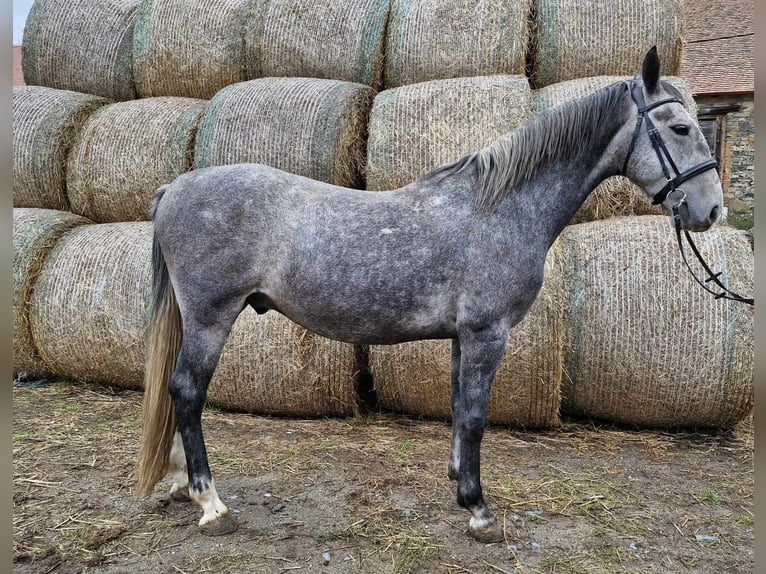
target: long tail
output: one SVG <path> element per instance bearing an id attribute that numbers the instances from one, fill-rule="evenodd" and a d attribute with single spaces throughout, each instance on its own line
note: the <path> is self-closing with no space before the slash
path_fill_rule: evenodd
<path id="1" fill-rule="evenodd" d="M 169 457 L 176 428 L 176 420 L 169 388 L 170 381 L 180 349 L 182 334 L 182 322 L 175 295 L 161 248 L 155 232 L 152 249 L 153 281 L 153 301 L 149 340 L 144 382 L 143 421 L 138 461 L 136 494 L 143 497 L 151 495 L 157 482 L 167 473 Z M 152 217 L 165 190 L 164 185 L 155 195 Z"/>

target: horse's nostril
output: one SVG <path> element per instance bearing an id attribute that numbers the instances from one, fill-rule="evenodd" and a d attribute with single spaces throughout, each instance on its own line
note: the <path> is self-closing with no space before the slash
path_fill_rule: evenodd
<path id="1" fill-rule="evenodd" d="M 712 209 L 710 215 L 710 221 L 713 222 L 717 221 L 718 219 L 720 209 L 718 205 L 715 205 Z"/>

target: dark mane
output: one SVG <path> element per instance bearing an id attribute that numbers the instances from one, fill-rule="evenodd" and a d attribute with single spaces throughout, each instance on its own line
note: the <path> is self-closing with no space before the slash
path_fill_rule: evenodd
<path id="1" fill-rule="evenodd" d="M 540 169 L 561 159 L 575 156 L 582 151 L 587 150 L 604 137 L 604 133 L 616 118 L 620 117 L 620 107 L 624 105 L 628 82 L 621 81 L 596 91 L 592 94 L 549 109 L 513 131 L 499 138 L 482 150 L 466 155 L 455 162 L 436 169 L 429 176 L 442 176 L 459 172 L 472 164 L 477 167 L 476 205 L 479 210 L 491 210 L 510 192 L 524 182 L 534 177 Z"/>

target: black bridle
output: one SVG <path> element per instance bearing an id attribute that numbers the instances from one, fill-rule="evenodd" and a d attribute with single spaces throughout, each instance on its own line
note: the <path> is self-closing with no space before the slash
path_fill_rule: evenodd
<path id="1" fill-rule="evenodd" d="M 622 174 L 626 173 L 627 167 L 641 130 L 641 126 L 645 123 L 648 136 L 662 168 L 667 183 L 654 195 L 652 203 L 655 205 L 663 203 L 674 192 L 682 193 L 681 199 L 671 207 L 677 239 L 682 258 L 691 275 L 702 287 L 717 299 L 727 299 L 754 305 L 754 298 L 745 298 L 729 290 L 719 278 L 722 272 L 714 273 L 703 259 L 687 230 L 682 230 L 693 252 L 708 276 L 704 281 L 700 280 L 691 268 L 686 258 L 682 243 L 679 207 L 686 202 L 686 193 L 678 186 L 696 175 L 717 167 L 717 161 L 711 158 L 696 165 L 683 172 L 679 171 L 648 112 L 664 104 L 675 103 L 684 104 L 680 99 L 672 97 L 659 100 L 647 105 L 643 96 L 643 84 L 639 80 L 641 75 L 637 74 L 631 84 L 631 95 L 638 108 L 638 115 L 630 146 L 623 165 Z M 724 291 L 718 292 L 705 285 L 711 281 Z"/>

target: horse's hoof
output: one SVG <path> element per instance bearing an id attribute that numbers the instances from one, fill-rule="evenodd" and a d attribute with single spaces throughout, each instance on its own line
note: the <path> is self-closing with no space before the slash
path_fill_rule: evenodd
<path id="1" fill-rule="evenodd" d="M 189 493 L 189 488 L 186 486 L 175 490 L 171 490 L 170 495 L 172 500 L 178 502 L 190 502 L 191 500 Z"/>
<path id="2" fill-rule="evenodd" d="M 238 525 L 235 519 L 230 512 L 227 512 L 213 520 L 212 520 L 200 525 L 200 530 L 202 534 L 209 536 L 221 536 L 237 531 Z"/>
<path id="3" fill-rule="evenodd" d="M 479 542 L 487 544 L 500 542 L 504 540 L 504 533 L 502 528 L 499 523 L 493 522 L 492 524 L 479 528 L 468 527 L 472 536 Z"/>

